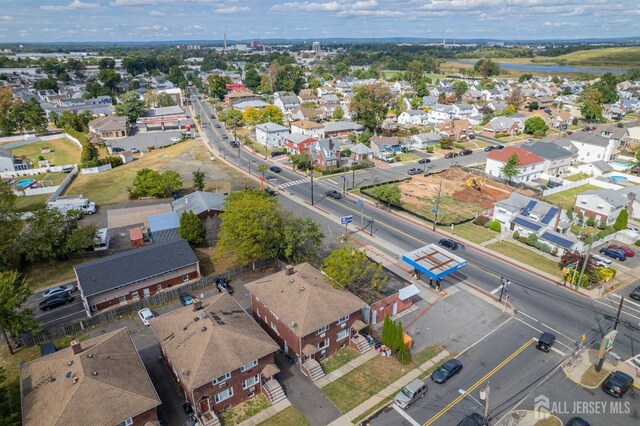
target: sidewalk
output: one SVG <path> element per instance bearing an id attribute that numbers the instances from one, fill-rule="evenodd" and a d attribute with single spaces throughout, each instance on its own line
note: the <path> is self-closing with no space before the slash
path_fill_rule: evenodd
<path id="1" fill-rule="evenodd" d="M 426 370 L 431 368 L 445 358 L 449 356 L 449 352 L 444 350 L 430 360 L 421 365 L 420 367 L 412 370 L 404 376 L 388 386 L 377 394 L 342 416 L 336 420 L 329 424 L 329 426 L 351 426 L 354 419 L 374 407 L 388 397 L 392 396 L 399 389 L 403 387 L 416 378 L 417 378 Z"/>
<path id="2" fill-rule="evenodd" d="M 581 354 L 579 363 L 572 365 L 569 359 L 562 365 L 562 369 L 565 375 L 572 381 L 586 388 L 595 389 L 599 387 L 601 383 L 595 386 L 582 384 L 582 379 L 583 375 L 589 368 L 597 363 L 597 350 L 589 349 Z M 640 372 L 630 364 L 621 360 L 620 360 L 616 366 L 605 360 L 603 367 L 603 370 L 610 372 L 620 371 L 630 375 L 632 377 L 638 377 Z M 634 383 L 634 387 L 640 389 L 640 383 Z"/>
<path id="3" fill-rule="evenodd" d="M 495 423 L 495 426 L 534 426 L 545 420 L 545 418 L 550 419 L 554 419 L 556 423 L 551 423 L 552 420 L 546 420 L 548 423 L 543 424 L 553 424 L 562 425 L 562 421 L 556 416 L 550 413 L 547 413 L 529 410 L 516 410 L 508 413 Z"/>
<path id="4" fill-rule="evenodd" d="M 287 398 L 275 404 L 260 412 L 254 416 L 240 423 L 238 426 L 254 426 L 259 424 L 267 420 L 285 409 L 291 405 L 291 404 L 288 398 Z"/>

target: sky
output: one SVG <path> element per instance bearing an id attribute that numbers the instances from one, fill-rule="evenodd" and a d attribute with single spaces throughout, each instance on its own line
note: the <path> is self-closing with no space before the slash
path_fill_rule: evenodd
<path id="1" fill-rule="evenodd" d="M 605 38 L 639 36 L 640 32 L 640 1 L 636 0 L 359 0 L 352 1 L 332 0 L 291 1 L 259 0 L 0 0 L 0 42 L 43 42 L 221 40 L 226 32 L 228 39 L 301 38 L 305 39 L 351 37 L 359 38 L 412 37 L 459 39 L 488 38 L 507 40 Z"/>

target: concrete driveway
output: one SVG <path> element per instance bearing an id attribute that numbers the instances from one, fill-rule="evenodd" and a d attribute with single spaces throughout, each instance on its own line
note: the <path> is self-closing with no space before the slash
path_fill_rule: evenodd
<path id="1" fill-rule="evenodd" d="M 149 215 L 153 215 L 171 212 L 172 210 L 170 203 L 162 203 L 164 204 L 159 204 L 144 206 L 123 208 L 119 209 L 110 209 L 107 213 L 107 218 L 108 228 L 118 228 L 143 223 L 148 227 L 148 222 L 147 218 Z"/>

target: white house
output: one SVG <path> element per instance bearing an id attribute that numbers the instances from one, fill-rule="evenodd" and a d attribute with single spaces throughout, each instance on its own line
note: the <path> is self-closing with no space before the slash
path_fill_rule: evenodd
<path id="1" fill-rule="evenodd" d="M 618 190 L 610 189 L 602 189 L 586 191 L 576 196 L 576 201 L 574 207 L 574 213 L 582 212 L 585 217 L 593 217 L 597 224 L 604 219 L 608 225 L 613 224 L 621 211 L 626 208 L 631 218 L 640 218 L 640 186 L 630 186 Z"/>
<path id="2" fill-rule="evenodd" d="M 439 142 L 442 137 L 443 136 L 436 132 L 429 133 L 421 133 L 413 136 L 406 141 L 410 144 L 411 148 L 418 149 L 424 149 L 429 146 L 433 146 L 439 143 Z"/>
<path id="3" fill-rule="evenodd" d="M 441 104 L 437 104 L 432 107 L 428 113 L 428 123 L 433 125 L 441 123 L 453 119 L 454 111 L 453 106 Z"/>
<path id="4" fill-rule="evenodd" d="M 545 162 L 544 163 L 543 172 L 548 175 L 553 176 L 558 176 L 569 169 L 577 157 L 577 154 L 568 149 L 566 149 L 555 143 L 549 142 L 531 140 L 524 143 L 522 147 L 531 152 L 543 158 Z"/>
<path id="5" fill-rule="evenodd" d="M 615 157 L 616 151 L 620 145 L 620 141 L 593 134 L 589 132 L 575 132 L 568 136 L 568 138 L 572 145 L 576 147 L 578 156 L 577 161 L 585 163 L 589 163 L 597 161 L 610 161 Z"/>
<path id="6" fill-rule="evenodd" d="M 428 125 L 428 115 L 425 111 L 421 110 L 406 110 L 400 114 L 397 119 L 398 120 L 398 124 L 407 126 L 424 125 Z"/>
<path id="7" fill-rule="evenodd" d="M 511 181 L 516 183 L 527 182 L 540 178 L 543 172 L 544 164 L 544 159 L 537 155 L 532 153 L 525 149 L 510 146 L 502 150 L 496 150 L 492 151 L 488 154 L 485 169 L 486 175 L 495 176 L 504 179 L 509 179 L 502 172 L 502 168 L 513 154 L 517 155 L 519 161 L 517 174 L 511 178 Z"/>
<path id="8" fill-rule="evenodd" d="M 307 120 L 299 120 L 291 123 L 291 132 L 313 137 L 317 139 L 321 139 L 325 137 L 324 125 L 313 121 Z"/>
<path id="9" fill-rule="evenodd" d="M 269 122 L 255 126 L 256 139 L 258 143 L 268 147 L 276 147 L 282 145 L 284 142 L 284 137 L 289 134 L 289 129 L 276 123 Z"/>
<path id="10" fill-rule="evenodd" d="M 286 114 L 301 105 L 300 100 L 297 96 L 278 96 L 274 101 L 274 105 L 278 107 L 282 112 Z"/>

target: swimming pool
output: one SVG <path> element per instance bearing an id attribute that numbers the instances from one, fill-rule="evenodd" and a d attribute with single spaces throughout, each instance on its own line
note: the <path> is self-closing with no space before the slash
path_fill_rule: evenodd
<path id="1" fill-rule="evenodd" d="M 631 162 L 627 162 L 614 160 L 615 161 L 611 161 L 612 164 L 624 167 L 629 167 L 633 164 Z"/>
<path id="2" fill-rule="evenodd" d="M 29 187 L 36 182 L 36 179 L 26 179 L 15 182 L 17 183 L 14 184 L 22 189 L 28 188 Z"/>
<path id="3" fill-rule="evenodd" d="M 627 181 L 627 178 L 623 176 L 610 176 L 609 178 L 611 182 L 616 183 L 624 182 Z"/>

